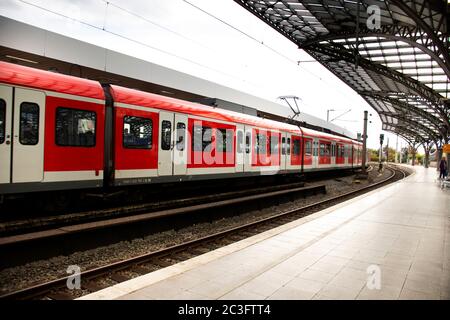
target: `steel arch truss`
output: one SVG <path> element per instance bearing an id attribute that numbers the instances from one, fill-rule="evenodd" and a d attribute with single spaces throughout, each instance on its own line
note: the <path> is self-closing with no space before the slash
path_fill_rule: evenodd
<path id="1" fill-rule="evenodd" d="M 397 133 L 411 142 L 422 142 L 448 140 L 450 131 L 450 82 L 449 5 L 447 0 L 357 0 L 353 1 L 341 0 L 285 0 L 281 1 L 269 0 L 234 0 L 303 49 L 357 92 L 378 112 L 383 123 L 383 129 Z M 379 26 L 373 23 L 379 17 Z M 376 15 L 375 8 L 380 14 Z"/>

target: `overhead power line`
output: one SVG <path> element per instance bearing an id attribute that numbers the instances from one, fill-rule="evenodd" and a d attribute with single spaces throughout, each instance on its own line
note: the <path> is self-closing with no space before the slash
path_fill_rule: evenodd
<path id="1" fill-rule="evenodd" d="M 214 68 L 208 66 L 195 61 L 173 53 L 150 45 L 141 41 L 137 40 L 107 29 L 105 26 L 101 27 L 95 25 L 69 16 L 44 7 L 38 5 L 33 3 L 28 2 L 25 0 L 18 0 L 25 4 L 39 9 L 61 17 L 71 20 L 95 29 L 105 32 L 126 40 L 160 52 L 168 55 L 188 62 L 206 69 L 208 69 L 223 75 L 242 81 L 243 80 L 233 75 Z"/>

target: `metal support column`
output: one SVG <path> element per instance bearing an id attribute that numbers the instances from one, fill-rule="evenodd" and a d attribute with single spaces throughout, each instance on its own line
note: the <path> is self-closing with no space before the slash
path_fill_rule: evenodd
<path id="1" fill-rule="evenodd" d="M 362 159 L 362 174 L 365 175 L 367 174 L 366 169 L 366 160 L 367 162 L 366 155 L 367 151 L 366 147 L 367 137 L 367 127 L 368 115 L 368 111 L 364 111 L 364 118 L 363 137 L 362 135 L 363 140 Z"/>
<path id="2" fill-rule="evenodd" d="M 415 166 L 415 161 L 416 153 L 415 146 L 411 146 L 412 158 L 412 166 Z"/>

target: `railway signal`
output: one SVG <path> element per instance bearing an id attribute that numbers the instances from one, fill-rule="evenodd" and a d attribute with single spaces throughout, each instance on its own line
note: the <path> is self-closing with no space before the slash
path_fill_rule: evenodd
<path id="1" fill-rule="evenodd" d="M 379 167 L 378 171 L 381 172 L 382 170 L 382 149 L 384 138 L 384 134 L 380 134 L 380 144 L 379 161 Z"/>

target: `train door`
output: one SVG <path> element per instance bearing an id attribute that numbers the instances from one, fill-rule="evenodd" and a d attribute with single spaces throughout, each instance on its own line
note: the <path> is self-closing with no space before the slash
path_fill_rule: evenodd
<path id="1" fill-rule="evenodd" d="M 313 157 L 312 162 L 313 168 L 317 168 L 319 165 L 319 142 L 318 138 L 313 138 Z"/>
<path id="2" fill-rule="evenodd" d="M 11 150 L 12 162 L 12 183 L 29 182 L 38 182 L 43 180 L 44 136 L 45 102 L 45 94 L 39 91 L 15 88 L 14 97 L 14 107 L 12 125 L 13 123 L 12 134 L 13 133 Z"/>
<path id="3" fill-rule="evenodd" d="M 173 131 L 174 113 L 164 112 L 160 111 L 159 114 L 159 126 L 160 130 L 158 137 L 158 143 L 159 147 L 158 154 L 158 175 L 163 176 L 172 175 L 173 169 Z"/>
<path id="4" fill-rule="evenodd" d="M 351 147 L 352 149 L 351 145 L 347 145 L 346 148 L 346 162 L 347 160 L 346 164 L 350 166 L 351 166 L 352 162 L 352 152 Z"/>
<path id="5" fill-rule="evenodd" d="M 10 183 L 11 163 L 11 146 L 12 148 L 11 139 L 11 132 L 12 128 L 11 124 L 12 114 L 12 87 L 0 86 L 0 184 Z"/>
<path id="6" fill-rule="evenodd" d="M 290 147 L 292 137 L 290 133 L 282 133 L 282 142 L 281 163 L 281 170 L 285 170 L 290 168 L 291 162 L 291 145 Z"/>
<path id="7" fill-rule="evenodd" d="M 244 170 L 244 158 L 246 154 L 245 152 L 244 133 L 245 129 L 243 125 L 236 125 L 236 164 L 235 171 L 238 172 L 243 172 Z"/>
<path id="8" fill-rule="evenodd" d="M 173 149 L 173 171 L 174 175 L 185 175 L 187 171 L 187 123 L 188 119 L 187 115 L 175 114 L 175 146 Z"/>
<path id="9" fill-rule="evenodd" d="M 252 128 L 250 127 L 245 126 L 245 130 L 244 131 L 245 135 L 244 140 L 244 171 L 249 173 L 252 169 L 252 154 L 253 150 L 252 141 Z"/>
<path id="10" fill-rule="evenodd" d="M 330 150 L 331 154 L 330 156 L 331 158 L 331 164 L 330 162 L 331 166 L 337 165 L 336 164 L 336 156 L 337 152 L 336 147 L 336 142 L 332 141 L 331 144 L 331 152 Z"/>

